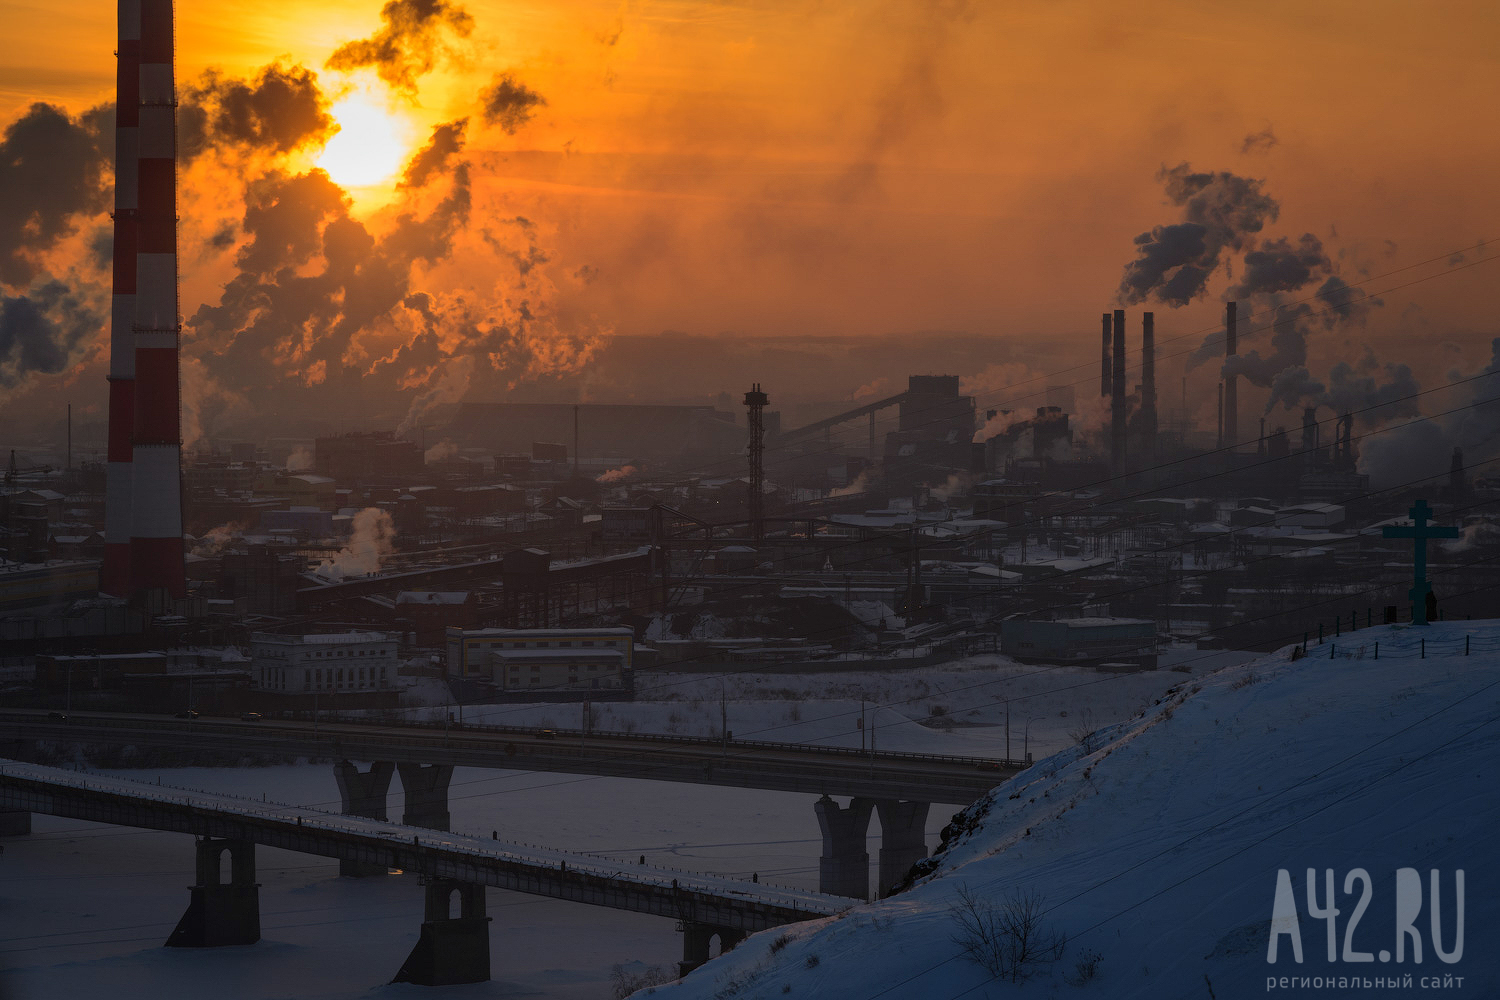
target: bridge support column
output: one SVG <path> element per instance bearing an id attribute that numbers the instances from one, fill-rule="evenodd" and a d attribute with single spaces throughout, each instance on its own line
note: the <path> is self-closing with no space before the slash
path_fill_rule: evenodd
<path id="1" fill-rule="evenodd" d="M 253 944 L 260 940 L 258 885 L 255 880 L 254 842 L 248 840 L 203 838 L 195 842 L 196 854 L 197 884 L 190 888 L 191 895 L 189 907 L 166 942 L 167 947 L 214 947 Z M 231 876 L 227 884 L 221 880 L 221 858 L 225 852 L 229 853 Z"/>
<path id="2" fill-rule="evenodd" d="M 823 838 L 823 845 L 819 871 L 819 890 L 824 893 L 867 900 L 869 891 L 869 857 L 866 847 L 866 837 L 874 800 L 854 797 L 847 807 L 841 807 L 825 793 L 814 805 Z"/>
<path id="3" fill-rule="evenodd" d="M 341 814 L 387 821 L 387 796 L 395 765 L 391 762 L 373 762 L 367 772 L 361 772 L 356 764 L 344 759 L 335 765 L 335 775 L 342 801 Z M 361 877 L 386 874 L 387 868 L 367 862 L 341 860 L 339 866 L 340 876 Z"/>
<path id="4" fill-rule="evenodd" d="M 486 885 L 433 877 L 427 882 L 423 923 L 419 941 L 392 981 L 431 986 L 455 985 L 487 981 L 490 977 L 489 926 L 490 919 L 486 915 Z M 450 907 L 455 893 L 459 902 L 459 914 L 453 917 Z"/>
<path id="5" fill-rule="evenodd" d="M 409 763 L 397 764 L 404 793 L 405 801 L 402 824 L 444 831 L 450 830 L 450 814 L 448 808 L 448 790 L 453 769 L 451 765 L 424 765 Z"/>
<path id="6" fill-rule="evenodd" d="M 727 953 L 744 940 L 747 932 L 691 921 L 681 921 L 684 945 L 683 959 L 679 964 L 679 977 L 685 976 L 709 961 L 712 938 L 717 934 L 720 939 L 720 954 Z"/>
<path id="7" fill-rule="evenodd" d="M 28 835 L 32 832 L 31 813 L 25 810 L 9 810 L 0 812 L 0 836 L 17 836 Z"/>
<path id="8" fill-rule="evenodd" d="M 888 896 L 892 888 L 903 880 L 913 865 L 927 857 L 925 830 L 930 804 L 926 802 L 882 799 L 875 802 L 883 834 L 878 858 L 879 864 L 878 893 L 881 898 Z"/>

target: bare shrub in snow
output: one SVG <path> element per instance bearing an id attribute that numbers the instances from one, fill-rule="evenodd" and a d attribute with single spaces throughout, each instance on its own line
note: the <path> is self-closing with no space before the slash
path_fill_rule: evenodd
<path id="1" fill-rule="evenodd" d="M 1082 748 L 1085 753 L 1092 753 L 1098 746 L 1100 741 L 1098 729 L 1095 725 L 1092 710 L 1084 709 L 1078 718 L 1078 723 L 1070 730 L 1069 735 L 1076 745 Z"/>
<path id="2" fill-rule="evenodd" d="M 629 972 L 619 963 L 611 968 L 611 981 L 614 1000 L 621 1000 L 640 990 L 650 988 L 672 982 L 676 978 L 659 965 L 649 966 L 638 972 Z"/>
<path id="3" fill-rule="evenodd" d="M 1012 893 L 1000 906 L 978 896 L 966 886 L 958 889 L 958 901 L 951 910 L 958 927 L 953 939 L 966 956 L 996 977 L 1020 983 L 1060 958 L 1066 946 L 1066 936 L 1047 931 L 1041 924 L 1045 908 L 1041 895 L 1034 893 Z"/>
<path id="4" fill-rule="evenodd" d="M 1099 952 L 1087 948 L 1075 962 L 1073 972 L 1064 976 L 1065 980 L 1072 986 L 1081 987 L 1097 977 L 1102 956 Z"/>

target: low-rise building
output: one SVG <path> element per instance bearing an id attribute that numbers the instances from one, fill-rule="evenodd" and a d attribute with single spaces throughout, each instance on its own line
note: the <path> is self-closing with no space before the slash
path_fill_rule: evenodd
<path id="1" fill-rule="evenodd" d="M 384 632 L 348 632 L 295 635 L 272 633 L 253 633 L 251 637 L 253 686 L 258 690 L 289 695 L 309 694 L 315 692 L 357 692 L 390 691 L 395 689 L 398 664 L 396 638 Z"/>
<path id="2" fill-rule="evenodd" d="M 1127 661 L 1154 667 L 1156 660 L 1156 625 L 1146 619 L 1087 617 L 1049 621 L 1008 620 L 1002 623 L 1002 652 L 1018 660 L 1027 661 L 1098 663 L 1109 661 Z"/>
<path id="3" fill-rule="evenodd" d="M 495 628 L 467 630 L 453 627 L 447 630 L 447 668 L 450 678 L 487 680 L 508 691 L 549 690 L 587 690 L 616 691 L 630 689 L 634 633 L 629 627 L 566 629 L 519 629 Z"/>

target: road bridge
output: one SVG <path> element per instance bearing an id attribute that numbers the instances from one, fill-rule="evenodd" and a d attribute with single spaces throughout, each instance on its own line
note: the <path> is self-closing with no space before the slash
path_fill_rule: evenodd
<path id="1" fill-rule="evenodd" d="M 924 828 L 931 803 L 968 804 L 1026 766 L 1026 762 L 933 755 L 871 752 L 824 746 L 615 733 L 558 732 L 508 727 L 452 727 L 348 721 L 180 719 L 149 715 L 79 713 L 60 718 L 39 710 L 0 710 L 0 738 L 169 747 L 185 751 L 269 753 L 334 759 L 345 813 L 385 820 L 385 798 L 397 766 L 407 795 L 406 823 L 446 830 L 448 782 L 454 766 L 639 778 L 804 793 L 818 796 L 814 810 L 823 838 L 819 887 L 826 893 L 863 899 L 869 896 L 868 855 L 865 842 L 871 816 L 878 816 L 881 829 L 878 893 L 885 896 L 927 852 Z M 345 864 L 345 874 L 360 875 L 358 863 Z M 351 761 L 374 762 L 361 772 Z M 850 797 L 846 805 L 835 803 L 834 795 Z"/>
<path id="2" fill-rule="evenodd" d="M 678 919 L 684 927 L 684 972 L 707 960 L 710 939 L 717 934 L 725 951 L 750 933 L 788 923 L 833 915 L 853 904 L 847 898 L 729 878 L 598 859 L 587 855 L 326 812 L 311 807 L 262 802 L 223 794 L 178 789 L 0 759 L 0 809 L 194 835 L 197 839 L 198 883 L 192 887 L 189 908 L 166 944 L 196 947 L 255 943 L 260 937 L 254 844 L 338 859 L 344 863 L 419 873 L 427 891 L 421 939 L 395 980 L 440 985 L 489 979 L 488 935 L 484 886 Z M 230 854 L 230 878 L 221 879 L 221 856 Z M 450 916 L 451 896 L 459 899 L 459 916 Z"/>

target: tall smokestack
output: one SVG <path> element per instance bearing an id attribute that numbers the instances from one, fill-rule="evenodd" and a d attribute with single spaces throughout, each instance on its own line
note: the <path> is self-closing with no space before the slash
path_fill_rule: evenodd
<path id="1" fill-rule="evenodd" d="M 1224 380 L 1224 443 L 1231 449 L 1239 443 L 1237 432 L 1237 377 L 1231 373 Z M 1230 301 L 1227 305 L 1225 346 L 1226 350 L 1226 358 L 1237 355 L 1237 302 Z"/>
<path id="2" fill-rule="evenodd" d="M 1101 397 L 1109 396 L 1112 391 L 1111 340 L 1111 315 L 1108 311 L 1102 314 L 1101 386 Z"/>
<path id="3" fill-rule="evenodd" d="M 1121 471 L 1126 451 L 1126 375 L 1125 352 L 1125 310 L 1117 309 L 1113 314 L 1112 411 L 1112 463 L 1116 472 Z"/>
<path id="4" fill-rule="evenodd" d="M 135 319 L 135 413 L 132 458 L 132 498 L 131 586 L 134 591 L 164 589 L 177 598 L 186 594 L 181 508 L 179 344 L 180 332 L 177 293 L 173 0 L 140 0 L 139 142 Z"/>
<path id="5" fill-rule="evenodd" d="M 140 72 L 140 12 L 138 0 L 120 0 L 118 7 L 117 86 L 114 174 L 113 294 L 111 316 L 104 556 L 100 589 L 113 596 L 128 596 L 131 590 L 132 486 L 131 478 L 135 396 L 135 348 L 133 327 L 135 323 L 137 170 Z"/>
<path id="6" fill-rule="evenodd" d="M 1142 318 L 1141 428 L 1146 455 L 1154 455 L 1158 425 L 1154 354 L 1154 312 L 1144 312 Z"/>

